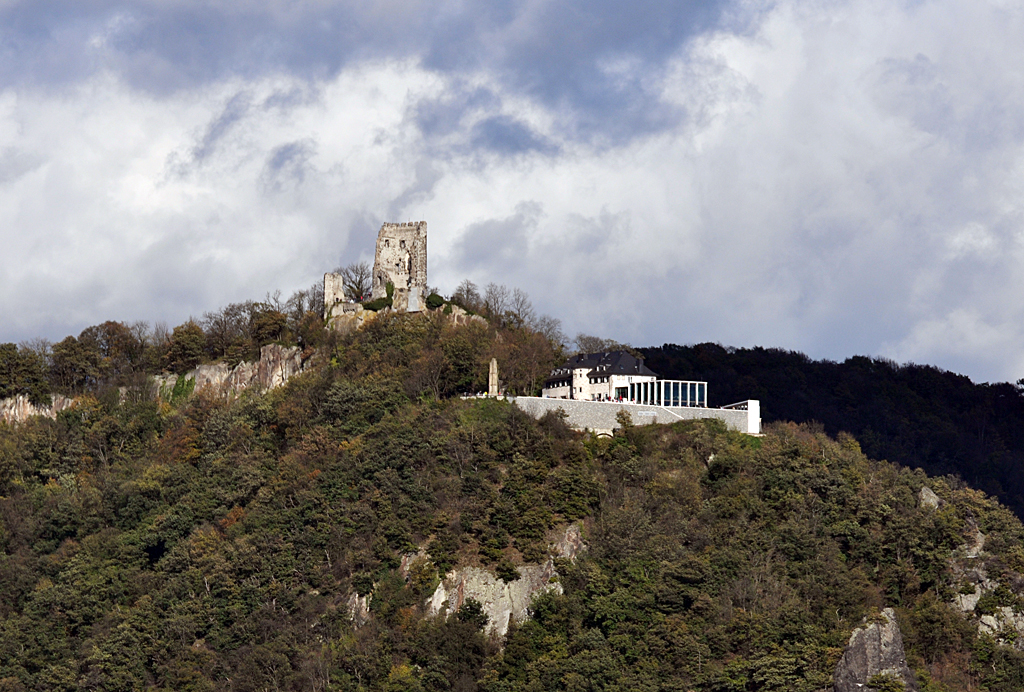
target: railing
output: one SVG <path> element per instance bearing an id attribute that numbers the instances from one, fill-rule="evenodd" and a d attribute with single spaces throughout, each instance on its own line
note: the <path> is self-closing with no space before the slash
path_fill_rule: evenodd
<path id="1" fill-rule="evenodd" d="M 723 409 L 748 410 L 748 401 L 743 401 L 728 405 L 720 407 Z"/>

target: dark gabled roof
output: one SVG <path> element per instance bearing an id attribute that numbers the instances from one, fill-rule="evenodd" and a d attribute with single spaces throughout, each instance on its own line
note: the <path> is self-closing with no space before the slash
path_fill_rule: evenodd
<path id="1" fill-rule="evenodd" d="M 614 375 L 633 375 L 658 376 L 645 366 L 642 359 L 637 358 L 625 351 L 613 351 L 587 354 L 579 354 L 571 358 L 552 372 L 544 383 L 560 380 L 571 376 L 572 370 L 584 368 L 588 369 L 587 377 Z"/>

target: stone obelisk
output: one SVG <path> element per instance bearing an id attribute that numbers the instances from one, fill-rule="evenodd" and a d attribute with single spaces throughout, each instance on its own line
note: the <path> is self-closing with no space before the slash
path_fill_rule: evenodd
<path id="1" fill-rule="evenodd" d="M 489 366 L 488 387 L 488 396 L 493 398 L 498 396 L 499 392 L 498 367 L 496 358 L 492 358 Z"/>

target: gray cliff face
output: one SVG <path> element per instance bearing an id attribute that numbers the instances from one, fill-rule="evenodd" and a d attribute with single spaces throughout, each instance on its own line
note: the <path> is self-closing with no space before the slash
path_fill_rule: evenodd
<path id="1" fill-rule="evenodd" d="M 22 422 L 33 416 L 42 416 L 55 419 L 58 412 L 70 408 L 73 403 L 71 398 L 60 395 L 53 395 L 50 407 L 39 407 L 32 404 L 26 395 L 18 395 L 11 398 L 0 400 L 0 420 L 10 424 Z"/>
<path id="2" fill-rule="evenodd" d="M 447 616 L 458 611 L 467 599 L 479 601 L 488 618 L 487 631 L 502 637 L 507 631 L 511 622 L 520 624 L 530 617 L 532 601 L 538 595 L 550 592 L 562 594 L 562 585 L 556 581 L 558 576 L 554 566 L 554 557 L 573 560 L 588 548 L 583 540 L 580 523 L 572 523 L 549 546 L 551 557 L 543 564 L 528 564 L 518 567 L 519 579 L 506 583 L 489 571 L 475 567 L 454 568 L 441 581 L 426 605 L 428 614 Z"/>
<path id="3" fill-rule="evenodd" d="M 254 363 L 242 362 L 233 368 L 223 363 L 199 366 L 183 376 L 195 380 L 195 389 L 212 388 L 225 396 L 234 396 L 251 387 L 266 390 L 281 386 L 291 377 L 301 372 L 304 365 L 299 348 L 271 344 L 262 347 L 259 361 Z M 10 424 L 21 423 L 33 416 L 42 416 L 55 419 L 58 412 L 70 408 L 74 404 L 74 399 L 61 395 L 53 395 L 50 407 L 37 407 L 30 403 L 27 396 L 20 395 L 0 401 L 0 420 Z M 162 391 L 171 391 L 178 379 L 177 375 L 154 376 L 155 390 L 152 395 L 157 396 Z"/>
<path id="4" fill-rule="evenodd" d="M 299 347 L 287 347 L 276 344 L 262 346 L 259 360 L 254 363 L 242 362 L 233 368 L 224 363 L 201 365 L 182 377 L 194 379 L 196 391 L 206 388 L 212 388 L 226 396 L 232 396 L 252 387 L 262 390 L 272 389 L 282 385 L 291 377 L 301 372 L 304 368 Z M 156 377 L 158 390 L 171 390 L 178 379 L 175 375 Z"/>
<path id="5" fill-rule="evenodd" d="M 427 614 L 447 616 L 459 610 L 467 598 L 479 601 L 488 618 L 487 631 L 502 636 L 507 632 L 510 622 L 521 623 L 529 617 L 531 604 L 535 595 L 551 591 L 562 594 L 561 584 L 551 581 L 557 575 L 550 561 L 543 565 L 525 565 L 518 568 L 519 579 L 506 583 L 490 572 L 476 567 L 470 567 L 452 570 L 438 586 L 427 605 Z"/>
<path id="6" fill-rule="evenodd" d="M 853 632 L 834 674 L 834 692 L 864 692 L 871 689 L 867 685 L 868 680 L 879 674 L 887 674 L 895 677 L 903 682 L 908 692 L 918 692 L 915 676 L 907 665 L 901 633 L 891 607 L 881 611 L 882 622 L 874 622 L 863 625 Z"/>

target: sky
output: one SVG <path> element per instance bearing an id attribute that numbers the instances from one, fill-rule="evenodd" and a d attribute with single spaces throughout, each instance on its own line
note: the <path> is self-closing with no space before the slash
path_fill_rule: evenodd
<path id="1" fill-rule="evenodd" d="M 448 294 L 464 279 L 526 289 L 538 311 L 561 319 L 567 335 L 585 332 L 641 346 L 706 342 L 784 348 L 835 361 L 861 354 L 939 366 L 985 382 L 1024 378 L 1024 24 L 1022 3 L 983 0 L 623 1 L 569 0 L 331 2 L 327 0 L 0 0 L 0 342 L 61 338 L 106 320 L 178 323 L 235 302 L 308 287 L 338 265 L 372 258 L 377 231 L 383 221 L 428 221 L 429 283 Z"/>

